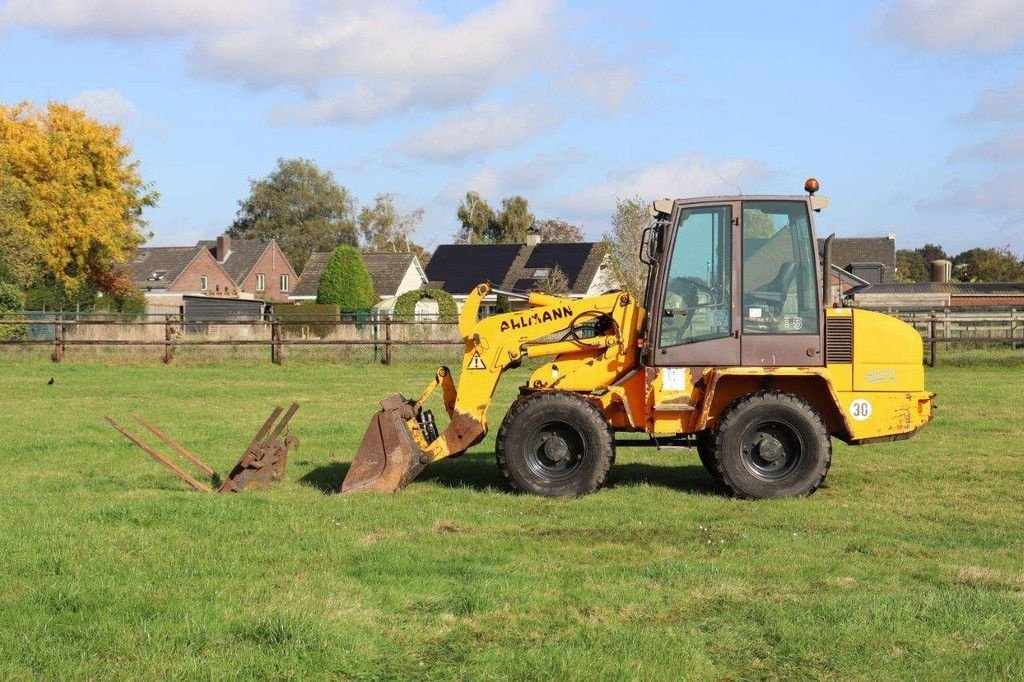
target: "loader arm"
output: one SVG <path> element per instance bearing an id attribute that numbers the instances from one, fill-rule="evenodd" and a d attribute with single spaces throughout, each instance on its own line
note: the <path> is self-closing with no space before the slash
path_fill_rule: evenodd
<path id="1" fill-rule="evenodd" d="M 488 284 L 480 284 L 468 296 L 459 318 L 459 328 L 465 347 L 457 388 L 447 367 L 439 368 L 429 387 L 415 402 L 396 394 L 381 403 L 382 410 L 373 417 L 342 487 L 343 492 L 362 490 L 393 491 L 405 486 L 432 462 L 462 453 L 485 437 L 488 429 L 487 414 L 500 378 L 506 370 L 519 365 L 524 358 L 556 356 L 554 376 L 538 388 L 557 388 L 559 383 L 575 375 L 584 375 L 583 381 L 593 388 L 610 383 L 636 366 L 639 329 L 644 314 L 629 294 L 613 292 L 590 298 L 575 300 L 537 292 L 519 295 L 531 306 L 524 310 L 477 319 L 481 303 L 492 290 Z M 432 437 L 433 422 L 422 406 L 436 388 L 441 386 L 450 423 L 436 438 Z M 589 325 L 592 336 L 583 334 L 583 325 Z"/>

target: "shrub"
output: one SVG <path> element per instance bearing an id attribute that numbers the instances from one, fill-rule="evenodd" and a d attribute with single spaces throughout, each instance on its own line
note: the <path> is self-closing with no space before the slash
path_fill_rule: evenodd
<path id="1" fill-rule="evenodd" d="M 394 307 L 394 314 L 397 319 L 404 320 L 414 320 L 416 303 L 425 298 L 438 302 L 439 321 L 452 321 L 458 318 L 458 307 L 453 297 L 446 291 L 439 289 L 420 289 L 407 292 L 398 298 Z"/>
<path id="2" fill-rule="evenodd" d="M 281 304 L 273 306 L 272 313 L 274 317 L 284 323 L 281 328 L 286 336 L 303 338 L 313 336 L 323 339 L 335 329 L 340 318 L 340 311 L 338 305 L 318 304 L 313 303 L 298 305 Z"/>
<path id="3" fill-rule="evenodd" d="M 4 317 L 20 317 L 19 313 L 23 310 L 25 297 L 21 291 L 16 285 L 6 282 L 0 282 L 0 320 Z M 27 331 L 23 325 L 6 325 L 0 325 L 0 340 L 11 340 L 24 338 Z"/>
<path id="4" fill-rule="evenodd" d="M 337 305 L 342 311 L 347 313 L 370 310 L 377 300 L 372 281 L 360 254 L 356 248 L 349 246 L 339 246 L 333 253 L 323 272 L 318 289 L 317 303 Z"/>
<path id="5" fill-rule="evenodd" d="M 128 292 L 122 295 L 106 295 L 97 299 L 93 309 L 97 312 L 106 312 L 119 313 L 125 316 L 143 316 L 147 311 L 147 304 L 144 293 L 136 287 L 132 287 Z"/>

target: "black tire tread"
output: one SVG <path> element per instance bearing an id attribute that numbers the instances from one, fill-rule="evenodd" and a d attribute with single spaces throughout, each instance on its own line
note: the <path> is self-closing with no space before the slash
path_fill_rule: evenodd
<path id="1" fill-rule="evenodd" d="M 730 475 L 729 471 L 721 464 L 720 455 L 723 449 L 723 438 L 737 421 L 750 409 L 756 406 L 771 404 L 786 404 L 798 410 L 811 424 L 822 448 L 824 455 L 804 496 L 812 495 L 823 482 L 830 467 L 832 455 L 832 444 L 825 424 L 817 410 L 806 400 L 794 394 L 774 389 L 767 389 L 746 395 L 736 400 L 726 409 L 723 417 L 719 419 L 713 431 L 713 438 L 716 469 L 722 481 L 736 497 L 744 499 L 759 499 L 744 491 Z"/>
<path id="2" fill-rule="evenodd" d="M 503 477 L 512 488 L 519 492 L 538 493 L 536 491 L 526 488 L 517 481 L 510 469 L 506 445 L 516 426 L 519 416 L 526 410 L 541 402 L 552 406 L 560 404 L 578 410 L 594 423 L 595 428 L 603 430 L 606 435 L 607 452 L 592 453 L 597 459 L 598 466 L 590 477 L 577 486 L 574 496 L 579 496 L 595 492 L 604 485 L 615 458 L 614 435 L 610 425 L 600 410 L 589 401 L 578 394 L 566 391 L 537 391 L 520 396 L 508 410 L 497 433 L 495 451 L 497 465 Z"/>

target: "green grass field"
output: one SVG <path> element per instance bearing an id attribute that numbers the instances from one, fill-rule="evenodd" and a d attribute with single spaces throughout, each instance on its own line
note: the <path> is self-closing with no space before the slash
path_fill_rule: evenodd
<path id="1" fill-rule="evenodd" d="M 322 366 L 113 367 L 22 363 L 0 367 L 0 578 L 0 678 L 129 678 L 180 677 L 560 679 L 792 678 L 1021 678 L 1024 668 L 1024 376 L 1019 367 L 930 370 L 928 387 L 940 393 L 939 417 L 911 441 L 853 448 L 838 444 L 827 484 L 811 498 L 753 503 L 728 499 L 689 452 L 621 449 L 610 488 L 580 500 L 549 500 L 507 493 L 493 464 L 493 436 L 462 458 L 439 463 L 406 490 L 393 496 L 328 494 L 339 483 L 377 401 L 394 390 L 416 395 L 431 376 L 432 367 Z M 227 496 L 195 494 L 102 422 L 104 414 L 129 424 L 128 411 L 140 411 L 222 472 L 233 463 L 274 403 L 302 402 L 292 427 L 303 446 L 290 462 L 287 481 L 269 490 Z M 496 426 L 523 376 L 507 376 L 491 419 Z"/>

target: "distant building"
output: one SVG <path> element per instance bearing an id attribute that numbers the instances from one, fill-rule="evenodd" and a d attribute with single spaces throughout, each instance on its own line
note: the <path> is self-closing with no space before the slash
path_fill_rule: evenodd
<path id="1" fill-rule="evenodd" d="M 575 243 L 473 244 L 442 245 L 435 250 L 426 269 L 429 287 L 442 289 L 451 294 L 461 308 L 467 296 L 477 284 L 486 282 L 503 289 L 527 291 L 537 288 L 557 267 L 566 277 L 570 298 L 581 298 L 598 295 L 615 287 L 606 264 L 601 244 L 593 242 Z M 492 294 L 485 299 L 482 308 L 484 314 L 493 314 L 497 301 L 496 296 Z M 511 301 L 516 308 L 522 304 Z"/>
<path id="2" fill-rule="evenodd" d="M 428 280 L 417 256 L 411 253 L 375 252 L 362 253 L 363 260 L 371 277 L 379 303 L 377 307 L 390 310 L 395 299 L 408 291 L 421 288 Z M 288 299 L 297 302 L 315 300 L 323 272 L 333 252 L 317 252 L 310 255 L 298 285 Z"/>
<path id="3" fill-rule="evenodd" d="M 241 296 L 271 301 L 287 301 L 297 285 L 299 278 L 275 239 L 270 241 L 232 238 L 228 235 L 222 235 L 215 240 L 202 240 L 197 245 L 208 252 L 230 277 Z"/>
<path id="4" fill-rule="evenodd" d="M 239 293 L 235 282 L 207 249 L 197 246 L 185 247 L 143 247 L 137 250 L 128 266 L 134 284 L 144 293 L 151 310 L 158 312 L 174 312 L 181 304 L 184 295 L 203 296 L 237 297 Z"/>
<path id="5" fill-rule="evenodd" d="M 895 235 L 891 234 L 884 237 L 871 237 L 835 238 L 832 247 L 832 265 L 839 269 L 842 273 L 833 272 L 833 276 L 843 281 L 844 292 L 863 283 L 872 284 L 890 284 L 895 281 L 896 269 L 896 256 Z M 824 240 L 819 240 L 819 248 L 824 245 Z"/>
<path id="6" fill-rule="evenodd" d="M 922 282 L 875 285 L 854 293 L 852 298 L 855 306 L 883 310 L 887 309 L 920 310 L 947 308 L 1024 308 L 1024 283 L 942 282 Z"/>

